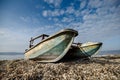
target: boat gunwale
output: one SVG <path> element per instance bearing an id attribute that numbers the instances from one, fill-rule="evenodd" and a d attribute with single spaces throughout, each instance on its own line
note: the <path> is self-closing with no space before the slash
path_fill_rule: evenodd
<path id="1" fill-rule="evenodd" d="M 99 45 L 101 46 L 102 45 L 101 41 L 100 43 L 96 43 L 84 46 L 81 46 L 81 45 L 77 47 L 81 47 L 82 48 L 90 46 Z"/>
<path id="2" fill-rule="evenodd" d="M 90 46 L 98 45 L 102 45 L 102 43 L 94 43 L 96 44 L 85 45 L 87 46 L 76 45 L 78 46 L 72 45 L 72 47 L 78 47 L 82 48 Z"/>
<path id="3" fill-rule="evenodd" d="M 50 36 L 50 37 L 47 38 L 41 41 L 32 47 L 30 48 L 26 51 L 25 52 L 24 54 L 31 50 L 42 43 L 49 40 L 50 39 L 57 36 L 58 35 L 59 35 L 66 32 L 74 32 L 76 37 L 78 34 L 79 33 L 75 30 L 71 29 L 65 29 L 63 30 L 62 30 L 55 34 Z"/>

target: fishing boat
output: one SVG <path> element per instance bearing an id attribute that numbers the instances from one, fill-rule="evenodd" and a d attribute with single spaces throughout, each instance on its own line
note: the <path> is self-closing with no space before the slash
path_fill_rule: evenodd
<path id="1" fill-rule="evenodd" d="M 93 55 L 98 53 L 102 45 L 102 43 L 100 42 L 89 42 L 85 43 L 73 43 L 69 51 L 68 50 L 68 54 L 66 54 L 66 57 L 69 58 L 75 57 L 78 58 L 76 57 L 80 58 L 91 57 Z"/>
<path id="2" fill-rule="evenodd" d="M 29 47 L 30 47 L 29 49 L 25 51 L 25 59 L 31 59 L 38 60 L 40 62 L 56 62 L 63 58 L 66 53 L 67 53 L 71 46 L 75 37 L 78 35 L 78 32 L 72 29 L 64 29 L 66 30 L 61 30 L 61 31 L 51 36 L 47 35 L 44 34 L 34 38 L 31 38 Z M 42 41 L 35 45 L 33 45 L 34 40 L 38 39 L 39 38 L 42 37 Z M 47 37 L 46 39 L 44 38 Z"/>

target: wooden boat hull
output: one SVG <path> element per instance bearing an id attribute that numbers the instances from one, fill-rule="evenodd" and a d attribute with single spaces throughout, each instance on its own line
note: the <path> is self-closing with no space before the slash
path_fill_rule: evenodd
<path id="1" fill-rule="evenodd" d="M 82 45 L 78 45 L 76 46 L 72 45 L 71 48 L 68 52 L 66 57 L 82 57 L 80 58 L 85 57 L 89 57 L 97 53 L 101 47 L 102 45 L 102 43 L 94 43 L 90 44 Z"/>
<path id="2" fill-rule="evenodd" d="M 37 45 L 31 48 L 27 51 L 25 53 L 25 59 L 34 59 L 39 61 L 40 62 L 56 62 L 63 58 L 63 57 L 68 51 L 73 42 L 74 38 L 74 37 L 78 35 L 78 32 L 74 30 L 70 29 L 65 29 L 67 30 L 63 30 L 52 36 L 51 36 L 37 44 Z"/>

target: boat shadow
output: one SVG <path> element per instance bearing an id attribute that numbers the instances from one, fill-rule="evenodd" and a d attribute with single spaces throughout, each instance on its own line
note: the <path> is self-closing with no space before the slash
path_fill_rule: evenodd
<path id="1" fill-rule="evenodd" d="M 119 64 L 120 66 L 120 57 L 85 57 L 87 58 L 76 57 L 72 58 L 74 57 L 70 58 L 65 58 L 64 56 L 64 58 L 57 62 L 56 63 L 62 62 L 63 63 L 68 63 L 69 65 L 69 63 L 73 64 L 71 63 L 76 64 L 88 64 L 95 63 L 103 65 L 108 64 L 109 65 L 114 64 L 112 65 L 117 64 Z"/>

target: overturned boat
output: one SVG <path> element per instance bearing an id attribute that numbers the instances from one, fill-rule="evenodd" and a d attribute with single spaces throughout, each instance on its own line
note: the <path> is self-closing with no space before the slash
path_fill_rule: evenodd
<path id="1" fill-rule="evenodd" d="M 102 43 L 100 42 L 89 42 L 85 43 L 73 43 L 69 51 L 68 50 L 68 54 L 65 56 L 68 57 L 70 58 L 71 56 L 71 58 L 74 57 L 78 58 L 76 57 L 81 58 L 90 57 L 95 54 L 97 54 L 100 49 L 102 45 Z"/>
<path id="2" fill-rule="evenodd" d="M 56 62 L 63 58 L 66 53 L 67 53 L 71 46 L 73 42 L 74 38 L 74 37 L 78 35 L 78 32 L 72 29 L 67 29 L 63 30 L 57 33 L 56 34 L 49 37 L 48 37 L 49 36 L 44 34 L 35 38 L 31 38 L 30 43 L 29 49 L 25 51 L 25 59 L 31 59 L 38 60 L 40 62 Z M 33 46 L 34 39 L 35 40 L 39 38 L 42 37 L 43 40 L 37 44 Z M 44 39 L 45 37 L 46 35 L 48 38 Z"/>

